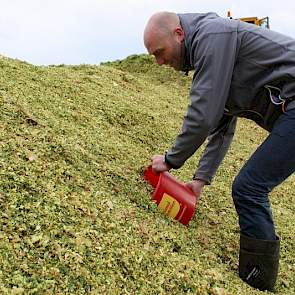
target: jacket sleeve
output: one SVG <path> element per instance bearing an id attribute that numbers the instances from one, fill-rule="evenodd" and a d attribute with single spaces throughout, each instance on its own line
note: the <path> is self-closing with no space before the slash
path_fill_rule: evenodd
<path id="1" fill-rule="evenodd" d="M 236 51 L 237 35 L 236 31 L 217 34 L 207 34 L 195 40 L 192 44 L 191 50 L 192 52 L 195 71 L 190 93 L 191 102 L 189 106 L 183 122 L 182 129 L 171 148 L 167 152 L 165 156 L 165 161 L 173 168 L 180 168 L 189 157 L 200 147 L 212 129 L 217 126 L 223 115 L 225 105 L 229 92 L 235 59 Z"/>
<path id="2" fill-rule="evenodd" d="M 230 116 L 224 115 L 221 120 L 217 128 L 213 130 L 208 138 L 208 142 L 201 158 L 199 164 L 193 179 L 199 179 L 204 180 L 208 184 L 210 184 L 218 168 L 227 152 L 230 145 L 232 141 L 236 126 L 237 121 L 237 117 Z"/>

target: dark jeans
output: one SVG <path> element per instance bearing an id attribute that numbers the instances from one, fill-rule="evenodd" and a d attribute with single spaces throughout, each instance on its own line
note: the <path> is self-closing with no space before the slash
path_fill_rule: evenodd
<path id="1" fill-rule="evenodd" d="M 233 198 L 236 209 L 239 216 L 239 222 L 241 234 L 258 239 L 275 240 L 275 230 L 273 221 L 271 208 L 268 197 L 269 192 L 275 187 L 281 183 L 295 171 L 295 108 L 279 116 L 272 131 L 266 139 L 254 153 L 241 170 L 235 179 L 233 184 L 232 191 Z"/>

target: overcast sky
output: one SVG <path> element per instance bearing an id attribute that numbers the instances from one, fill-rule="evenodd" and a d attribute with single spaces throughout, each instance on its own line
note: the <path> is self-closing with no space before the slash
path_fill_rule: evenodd
<path id="1" fill-rule="evenodd" d="M 143 43 L 142 33 L 149 17 L 157 11 L 188 12 L 206 12 L 213 11 L 225 17 L 230 9 L 233 17 L 241 17 L 256 16 L 260 18 L 269 16 L 271 29 L 275 30 L 295 38 L 295 27 L 294 22 L 295 0 L 280 1 L 276 0 L 223 0 L 206 0 L 200 1 L 192 0 L 78 0 L 0 0 L 0 54 L 10 57 L 20 59 L 36 65 L 61 64 L 97 64 L 101 62 L 122 59 L 132 54 L 146 53 Z"/>

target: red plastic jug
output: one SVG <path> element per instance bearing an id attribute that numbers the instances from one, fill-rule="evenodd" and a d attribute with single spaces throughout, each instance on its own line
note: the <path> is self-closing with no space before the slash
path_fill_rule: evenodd
<path id="1" fill-rule="evenodd" d="M 152 195 L 152 198 L 156 203 L 159 209 L 167 215 L 187 226 L 195 213 L 196 203 L 196 197 L 192 191 L 168 172 L 162 172 L 157 174 L 153 171 L 151 166 L 148 166 L 144 172 L 144 179 L 150 183 L 155 189 Z"/>

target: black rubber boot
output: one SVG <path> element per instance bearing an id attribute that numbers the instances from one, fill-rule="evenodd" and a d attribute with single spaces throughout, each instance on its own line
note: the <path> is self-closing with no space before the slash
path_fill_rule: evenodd
<path id="1" fill-rule="evenodd" d="M 279 254 L 280 242 L 278 236 L 276 240 L 262 240 L 256 239 L 241 235 L 240 240 L 239 270 L 239 275 L 241 279 L 251 286 L 258 289 L 262 291 L 266 290 L 273 291 L 277 276 L 279 264 Z"/>

